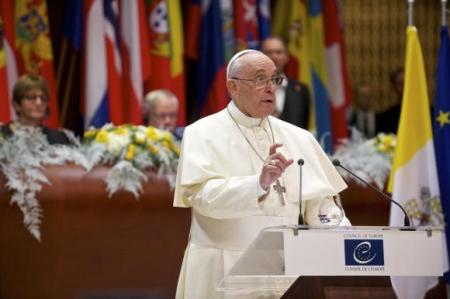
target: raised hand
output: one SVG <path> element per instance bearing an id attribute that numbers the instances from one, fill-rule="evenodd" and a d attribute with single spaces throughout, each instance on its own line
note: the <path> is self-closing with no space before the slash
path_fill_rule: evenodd
<path id="1" fill-rule="evenodd" d="M 282 144 L 277 143 L 270 146 L 269 153 L 268 157 L 266 159 L 262 168 L 259 180 L 261 187 L 265 190 L 267 190 L 273 182 L 274 182 L 280 177 L 287 167 L 288 167 L 293 163 L 293 159 L 286 159 L 281 153 L 277 152 L 277 148 L 281 147 Z"/>

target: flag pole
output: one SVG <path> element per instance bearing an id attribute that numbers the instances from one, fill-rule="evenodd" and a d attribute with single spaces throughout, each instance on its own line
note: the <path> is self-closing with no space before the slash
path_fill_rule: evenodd
<path id="1" fill-rule="evenodd" d="M 441 0 L 441 26 L 445 27 L 447 25 L 446 18 L 446 4 L 447 0 Z"/>
<path id="2" fill-rule="evenodd" d="M 408 0 L 408 26 L 413 26 L 413 8 L 414 0 Z"/>

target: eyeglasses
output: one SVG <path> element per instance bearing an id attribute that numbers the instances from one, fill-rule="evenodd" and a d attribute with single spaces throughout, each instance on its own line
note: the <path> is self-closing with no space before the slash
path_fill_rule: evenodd
<path id="1" fill-rule="evenodd" d="M 156 119 L 160 119 L 160 120 L 168 118 L 174 120 L 172 119 L 177 119 L 178 115 L 177 113 L 151 113 L 152 117 Z"/>
<path id="2" fill-rule="evenodd" d="M 31 94 L 29 95 L 24 95 L 23 98 L 31 101 L 36 101 L 39 97 L 43 102 L 47 102 L 48 100 L 47 96 L 43 94 Z"/>
<path id="3" fill-rule="evenodd" d="M 253 82 L 256 88 L 262 88 L 266 86 L 270 81 L 277 86 L 279 86 L 283 83 L 284 77 L 280 76 L 275 76 L 270 78 L 264 77 L 257 77 L 253 79 L 247 79 L 235 77 L 232 77 L 232 79 L 243 81 L 248 81 Z"/>

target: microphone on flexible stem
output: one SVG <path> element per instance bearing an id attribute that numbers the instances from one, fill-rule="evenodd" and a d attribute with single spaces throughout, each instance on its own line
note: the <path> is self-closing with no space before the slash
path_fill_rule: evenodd
<path id="1" fill-rule="evenodd" d="M 302 212 L 302 166 L 304 165 L 304 161 L 303 159 L 299 159 L 297 162 L 297 163 L 299 166 L 299 212 L 298 225 L 304 225 L 304 220 Z"/>
<path id="2" fill-rule="evenodd" d="M 356 178 L 364 184 L 374 190 L 384 198 L 398 206 L 402 211 L 404 214 L 404 226 L 408 227 L 412 226 L 410 224 L 410 220 L 407 213 L 404 209 L 403 206 L 396 201 L 394 200 L 388 195 L 379 189 L 372 185 L 367 182 L 347 168 L 342 165 L 339 160 L 335 159 L 332 162 L 335 167 L 339 167 L 343 169 L 354 177 Z"/>

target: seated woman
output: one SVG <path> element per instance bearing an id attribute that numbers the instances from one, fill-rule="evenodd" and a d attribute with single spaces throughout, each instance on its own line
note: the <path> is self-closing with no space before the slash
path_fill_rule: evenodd
<path id="1" fill-rule="evenodd" d="M 0 132 L 3 136 L 8 137 L 12 136 L 15 131 L 22 129 L 36 129 L 41 131 L 46 137 L 49 144 L 73 144 L 63 131 L 49 128 L 44 126 L 43 122 L 50 112 L 48 104 L 49 92 L 47 85 L 42 77 L 28 74 L 20 77 L 13 87 L 13 106 L 17 116 L 15 121 L 0 126 Z"/>

